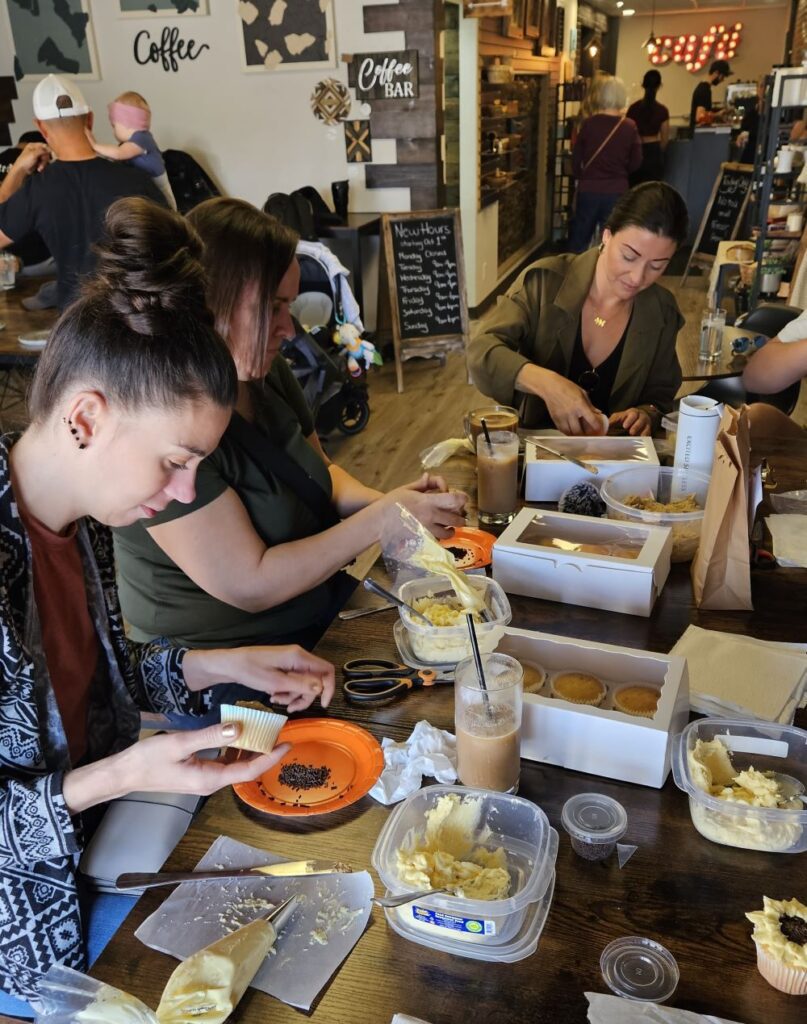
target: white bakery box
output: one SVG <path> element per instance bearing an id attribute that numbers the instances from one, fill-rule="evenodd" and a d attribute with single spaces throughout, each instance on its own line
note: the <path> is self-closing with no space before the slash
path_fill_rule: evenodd
<path id="1" fill-rule="evenodd" d="M 637 464 L 658 465 L 659 461 L 652 439 L 648 437 L 610 437 L 606 436 L 582 437 L 548 436 L 533 439 L 527 438 L 525 442 L 525 500 L 538 502 L 557 501 L 567 488 L 579 482 L 588 481 L 598 485 L 609 476 L 622 469 L 631 468 Z M 535 442 L 544 443 L 558 452 L 589 463 L 599 470 L 596 475 L 570 462 L 556 457 L 537 447 Z"/>
<path id="2" fill-rule="evenodd" d="M 541 510 L 524 507 L 495 542 L 492 553 L 492 576 L 507 593 L 643 616 L 648 616 L 669 575 L 672 538 L 671 528 Z"/>
<path id="3" fill-rule="evenodd" d="M 507 627 L 497 651 L 543 666 L 549 676 L 540 692 L 523 694 L 521 757 L 613 779 L 659 788 L 663 786 L 670 769 L 672 740 L 689 722 L 689 689 L 686 659 Z M 608 692 L 600 707 L 570 703 L 550 695 L 550 676 L 557 671 L 578 671 L 595 675 L 606 684 Z M 637 681 L 661 688 L 658 705 L 653 719 L 628 715 L 613 708 L 613 690 L 621 685 Z"/>

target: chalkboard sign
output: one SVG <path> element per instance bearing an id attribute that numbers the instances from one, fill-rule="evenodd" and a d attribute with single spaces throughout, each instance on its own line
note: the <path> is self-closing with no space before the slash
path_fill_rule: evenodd
<path id="1" fill-rule="evenodd" d="M 459 210 L 439 210 L 382 216 L 382 232 L 387 279 L 391 308 L 399 391 L 403 389 L 400 362 L 415 355 L 438 355 L 451 348 L 463 348 L 468 331 L 468 321 Z"/>
<path id="2" fill-rule="evenodd" d="M 753 165 L 727 162 L 721 165 L 701 222 L 684 276 L 685 281 L 691 262 L 712 263 L 717 254 L 719 243 L 736 239 L 749 199 L 753 175 Z"/>

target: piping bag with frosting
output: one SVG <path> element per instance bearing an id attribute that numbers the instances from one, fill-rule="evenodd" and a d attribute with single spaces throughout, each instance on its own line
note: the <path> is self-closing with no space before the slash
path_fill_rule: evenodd
<path id="1" fill-rule="evenodd" d="M 381 540 L 385 560 L 395 566 L 404 565 L 413 569 L 447 578 L 466 612 L 479 612 L 485 608 L 483 593 L 471 584 L 465 574 L 457 569 L 454 557 L 448 549 L 441 546 L 430 532 L 402 504 L 397 504 L 394 510 L 397 514 L 385 528 Z"/>

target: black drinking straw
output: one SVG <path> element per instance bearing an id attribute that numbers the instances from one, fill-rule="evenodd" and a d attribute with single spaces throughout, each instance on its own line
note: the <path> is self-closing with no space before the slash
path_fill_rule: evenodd
<path id="1" fill-rule="evenodd" d="M 487 443 L 492 454 L 492 443 L 491 438 L 485 418 L 483 417 L 481 420 L 481 424 L 485 437 Z"/>
<path id="2" fill-rule="evenodd" d="M 488 696 L 481 655 L 475 629 L 472 612 L 466 612 L 466 618 L 474 660 L 488 716 L 491 714 L 490 701 Z"/>

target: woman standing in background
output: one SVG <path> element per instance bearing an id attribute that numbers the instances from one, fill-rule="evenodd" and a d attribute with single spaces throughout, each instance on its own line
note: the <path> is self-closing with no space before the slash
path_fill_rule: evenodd
<path id="1" fill-rule="evenodd" d="M 591 113 L 582 126 L 573 147 L 573 170 L 577 188 L 575 212 L 570 231 L 569 250 L 579 254 L 588 248 L 596 231 L 606 223 L 617 201 L 629 188 L 628 176 L 641 165 L 642 147 L 635 124 L 625 116 L 627 94 L 623 82 L 616 77 L 603 75 L 594 79 L 587 97 L 587 106 Z"/>
<path id="2" fill-rule="evenodd" d="M 659 70 L 651 69 L 645 73 L 642 82 L 644 97 L 631 105 L 626 116 L 635 122 L 640 137 L 642 150 L 642 164 L 630 177 L 631 187 L 646 181 L 662 180 L 664 171 L 664 154 L 669 141 L 669 111 L 667 107 L 656 100 L 657 93 L 662 84 L 662 78 Z"/>

